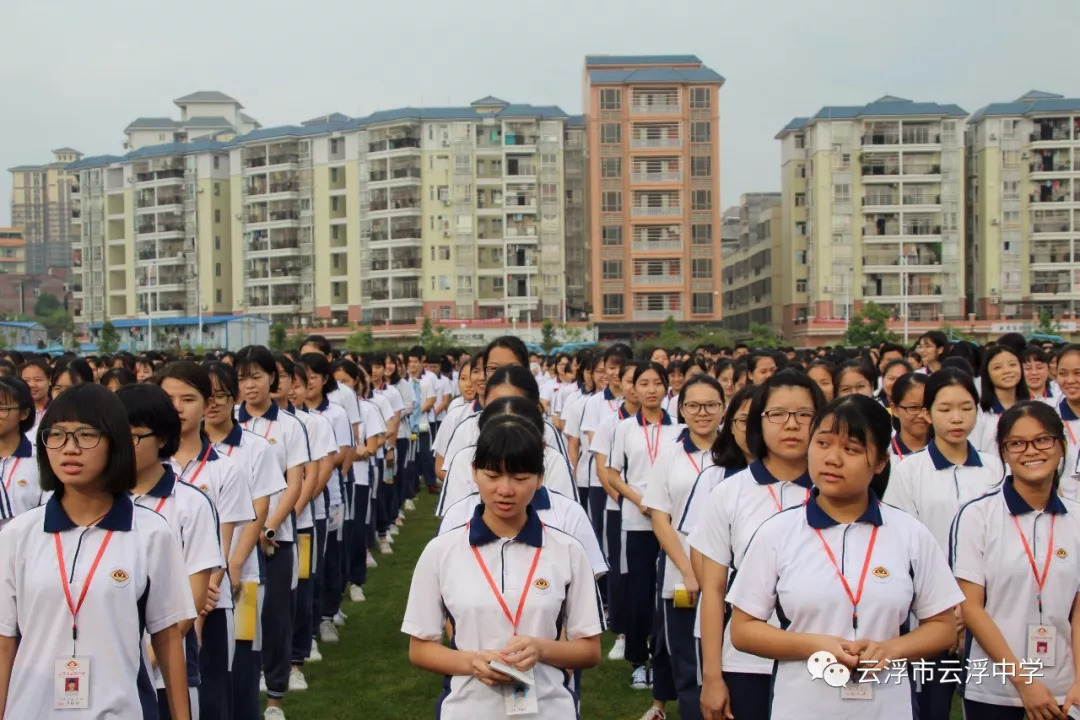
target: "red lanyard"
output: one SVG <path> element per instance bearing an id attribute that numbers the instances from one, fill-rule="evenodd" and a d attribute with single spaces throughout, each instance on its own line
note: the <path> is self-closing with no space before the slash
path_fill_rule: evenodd
<path id="1" fill-rule="evenodd" d="M 207 448 L 202 457 L 195 471 L 190 480 L 185 479 L 181 473 L 181 479 L 189 484 L 193 485 L 198 477 L 207 461 L 212 445 L 208 444 Z"/>
<path id="2" fill-rule="evenodd" d="M 856 593 L 852 593 L 850 586 L 835 558 L 834 554 L 819 529 L 815 530 L 828 556 L 836 571 L 846 593 L 853 605 L 852 618 L 852 624 L 853 630 L 857 630 L 858 624 L 858 605 L 862 595 L 865 581 L 879 527 L 874 526 L 861 572 Z"/>
<path id="3" fill-rule="evenodd" d="M 1041 623 L 1042 609 L 1042 591 L 1046 582 L 1054 548 L 1054 527 L 1057 515 L 1051 515 L 1050 529 L 1045 562 L 1041 575 L 1039 571 L 1031 548 L 1023 532 L 1016 516 L 1014 514 L 1013 519 L 1020 537 L 1037 585 L 1037 601 Z"/>
<path id="4" fill-rule="evenodd" d="M 267 421 L 268 423 L 265 433 L 263 434 L 263 438 L 267 440 L 273 425 L 275 421 Z M 247 426 L 253 422 L 253 420 L 250 420 L 246 423 L 242 424 L 245 429 L 251 429 Z"/>
<path id="5" fill-rule="evenodd" d="M 693 454 L 689 452 L 685 453 L 695 469 L 695 470 L 699 475 L 701 472 L 701 468 L 697 461 L 694 458 Z"/>
<path id="6" fill-rule="evenodd" d="M 12 480 L 18 466 L 22 458 L 21 457 L 17 457 L 5 482 L 4 486 L 5 490 L 9 490 L 11 485 Z"/>
<path id="7" fill-rule="evenodd" d="M 1077 440 L 1072 430 L 1070 425 L 1070 421 L 1067 420 L 1063 423 L 1068 434 L 1072 445 L 1077 445 Z"/>
<path id="8" fill-rule="evenodd" d="M 891 440 L 892 446 L 895 453 L 901 460 L 904 456 L 899 447 L 899 445 L 895 437 Z"/>
<path id="9" fill-rule="evenodd" d="M 517 609 L 516 615 L 512 616 L 503 596 L 496 585 L 477 547 L 472 545 L 473 553 L 493 593 L 506 617 L 511 623 L 515 637 L 527 597 L 531 588 L 533 579 L 543 547 L 536 549 L 525 583 Z"/>
<path id="10" fill-rule="evenodd" d="M 646 442 L 647 450 L 650 466 L 653 466 L 659 451 L 660 444 L 659 443 L 661 427 L 661 422 L 656 423 L 656 429 L 654 441 L 650 441 L 648 429 L 648 424 L 643 415 L 640 420 L 641 425 Z"/>
<path id="11" fill-rule="evenodd" d="M 73 602 L 66 572 L 66 565 L 63 552 L 62 544 L 59 533 L 54 534 L 55 546 L 61 581 L 68 607 L 72 617 L 72 632 L 73 642 L 77 640 L 77 616 L 85 599 L 93 577 L 113 534 L 114 530 L 109 530 L 106 534 L 91 566 L 80 593 L 77 604 Z"/>
<path id="12" fill-rule="evenodd" d="M 780 500 L 777 496 L 773 488 L 772 484 L 766 486 L 777 508 L 778 513 L 784 509 Z M 811 493 L 811 489 L 806 489 L 806 495 L 802 504 L 805 505 L 809 498 Z"/>
<path id="13" fill-rule="evenodd" d="M 155 512 L 160 514 L 161 511 L 165 503 L 169 496 L 161 497 L 154 509 Z"/>
<path id="14" fill-rule="evenodd" d="M 226 453 L 226 456 L 231 457 L 232 454 L 235 449 L 236 446 L 230 444 L 229 448 Z"/>

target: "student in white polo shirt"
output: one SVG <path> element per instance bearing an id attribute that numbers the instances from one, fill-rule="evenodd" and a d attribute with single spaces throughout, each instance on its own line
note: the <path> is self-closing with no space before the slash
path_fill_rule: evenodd
<path id="1" fill-rule="evenodd" d="M 486 389 L 486 378 L 484 374 L 485 357 L 482 351 L 472 358 L 470 365 L 463 369 L 459 377 L 462 383 L 468 382 L 468 389 L 463 388 L 460 398 L 463 402 L 456 408 L 452 408 L 444 421 L 440 426 L 433 443 L 433 451 L 435 455 L 435 471 L 440 480 L 445 479 L 447 460 L 445 456 L 451 438 L 460 423 L 474 413 L 482 410 L 484 393 Z"/>
<path id="2" fill-rule="evenodd" d="M 677 520 L 693 486 L 701 473 L 711 466 L 718 425 L 723 415 L 723 392 L 718 382 L 709 375 L 697 375 L 683 384 L 677 399 L 687 425 L 676 441 L 668 444 L 661 451 L 662 470 L 649 483 L 641 503 L 650 510 L 650 519 L 662 553 L 661 575 L 658 579 L 661 603 L 655 635 L 653 659 L 653 682 L 654 716 L 662 719 L 665 702 L 678 701 L 681 717 L 689 720 L 700 717 L 697 652 L 693 633 L 699 584 L 689 560 L 689 545 L 673 526 L 673 517 Z"/>
<path id="3" fill-rule="evenodd" d="M 353 433 L 353 446 L 359 435 L 359 425 L 361 421 L 358 398 L 355 393 L 350 392 L 348 387 L 336 387 L 328 393 L 330 401 L 344 410 Z M 301 356 L 311 353 L 321 354 L 329 363 L 331 359 L 332 347 L 324 335 L 308 335 L 300 348 Z"/>
<path id="4" fill-rule="evenodd" d="M 806 503 L 775 514 L 760 525 L 741 560 L 749 572 L 738 572 L 727 596 L 733 613 L 729 629 L 735 649 L 775 660 L 770 717 L 791 719 L 912 720 L 916 715 L 909 672 L 886 677 L 883 668 L 876 684 L 865 673 L 888 663 L 936 656 L 955 643 L 954 609 L 963 597 L 933 536 L 916 518 L 879 501 L 871 486 L 875 476 L 889 474 L 888 450 L 892 427 L 889 413 L 872 398 L 856 394 L 838 398 L 821 410 L 810 427 L 809 472 L 815 487 Z M 824 674 L 808 672 L 808 659 L 837 661 L 824 667 Z M 915 630 L 905 632 L 911 612 L 920 624 Z M 845 686 L 837 687 L 846 667 L 852 676 Z M 780 617 L 780 629 L 768 623 L 774 613 Z"/>
<path id="5" fill-rule="evenodd" d="M 27 384 L 16 376 L 0 377 L 0 531 L 8 520 L 43 503 L 45 498 L 39 483 L 37 465 L 34 455 L 34 441 L 26 436 L 34 425 L 35 417 L 33 401 Z"/>
<path id="6" fill-rule="evenodd" d="M 1059 415 L 1063 421 L 1067 446 L 1064 469 L 1060 483 L 1059 491 L 1062 495 L 1080 501 L 1080 483 L 1077 479 L 1080 462 L 1080 345 L 1070 344 L 1061 349 L 1058 356 L 1056 377 L 1062 396 L 1056 406 Z"/>
<path id="7" fill-rule="evenodd" d="M 1005 345 L 993 345 L 987 351 L 981 371 L 981 396 L 977 423 L 972 435 L 972 442 L 978 451 L 995 452 L 996 428 L 999 417 L 1006 410 L 1018 402 L 1030 399 L 1030 394 L 1024 379 L 1023 368 L 1018 354 L 1011 348 Z"/>
<path id="8" fill-rule="evenodd" d="M 239 543 L 244 543 L 249 532 L 258 538 L 269 514 L 270 498 L 286 490 L 285 479 L 269 442 L 255 433 L 244 430 L 234 417 L 234 406 L 238 401 L 237 375 L 231 365 L 213 361 L 205 366 L 212 382 L 212 402 L 205 412 L 203 429 L 217 453 L 231 459 L 249 486 L 256 518 L 245 524 L 237 524 L 234 534 L 239 533 Z M 232 720 L 258 720 L 262 716 L 259 690 L 262 662 L 261 658 L 262 636 L 261 614 L 264 602 L 264 574 L 265 558 L 257 540 L 238 571 L 229 569 L 234 597 L 236 638 L 232 670 Z"/>
<path id="9" fill-rule="evenodd" d="M 996 663 L 1042 663 L 1037 678 L 1027 678 L 1020 672 L 1008 678 L 968 682 L 964 690 L 965 715 L 970 718 L 990 718 L 1059 717 L 1080 702 L 1080 687 L 1075 678 L 1075 644 L 1080 568 L 1080 503 L 1057 495 L 1058 479 L 1066 448 L 1062 422 L 1052 408 L 1038 401 L 1020 402 L 1002 414 L 998 427 L 999 448 L 1010 474 L 1000 489 L 963 505 L 953 523 L 950 542 L 952 569 L 966 598 L 960 610 L 972 639 L 966 653 L 969 662 L 993 668 Z"/>
<path id="10" fill-rule="evenodd" d="M 919 373 L 910 372 L 897 379 L 892 388 L 891 407 L 893 416 L 899 426 L 890 443 L 890 458 L 894 466 L 906 457 L 925 448 L 929 440 L 930 430 L 929 416 L 923 405 L 927 376 Z"/>
<path id="11" fill-rule="evenodd" d="M 264 346 L 247 346 L 237 353 L 235 365 L 237 370 L 241 403 L 236 412 L 241 426 L 270 441 L 278 469 L 286 478 L 286 489 L 271 499 L 268 517 L 259 543 L 267 556 L 265 596 L 262 615 L 263 661 L 268 703 L 265 717 L 269 720 L 281 720 L 284 716 L 281 706 L 290 671 L 292 627 L 291 593 L 293 580 L 295 529 L 293 511 L 302 490 L 304 466 L 310 459 L 304 427 L 298 419 L 273 402 L 271 393 L 277 390 L 278 372 L 273 354 Z"/>
<path id="12" fill-rule="evenodd" d="M 170 712 L 174 718 L 190 717 L 181 626 L 197 617 L 180 545 L 167 520 L 150 509 L 136 507 L 128 495 L 136 481 L 132 435 L 122 403 L 103 386 L 86 384 L 70 389 L 51 404 L 43 419 L 37 447 L 42 488 L 53 494 L 45 504 L 18 516 L 5 527 L 0 548 L 0 585 L 5 588 L 0 606 L 0 706 L 8 718 L 83 718 L 156 716 L 156 698 L 141 652 L 143 632 L 147 631 L 164 680 Z"/>
<path id="13" fill-rule="evenodd" d="M 635 415 L 622 421 L 616 427 L 608 460 L 608 484 L 622 496 L 622 530 L 624 534 L 627 566 L 625 632 L 626 639 L 625 658 L 632 666 L 632 686 L 651 685 L 647 667 L 654 615 L 659 545 L 643 503 L 643 496 L 649 484 L 664 467 L 656 464 L 662 447 L 676 439 L 682 430 L 663 409 L 662 403 L 667 391 L 668 380 L 666 372 L 660 364 L 651 362 L 637 366 L 633 378 L 634 390 L 641 406 Z"/>
<path id="14" fill-rule="evenodd" d="M 1020 355 L 1026 384 L 1032 399 L 1039 400 L 1054 408 L 1062 397 L 1060 389 L 1054 381 L 1050 378 L 1049 369 L 1051 358 L 1049 354 L 1039 346 L 1029 345 Z"/>
<path id="15" fill-rule="evenodd" d="M 806 466 L 811 422 L 825 400 L 815 382 L 805 374 L 788 368 L 773 375 L 753 393 L 745 433 L 750 454 L 756 458 L 746 469 L 718 482 L 705 503 L 688 542 L 700 555 L 702 671 L 701 709 L 720 718 L 726 710 L 743 717 L 768 717 L 772 664 L 767 660 L 736 651 L 725 628 L 725 596 L 733 577 L 737 577 L 742 568 L 754 569 L 743 560 L 747 547 L 762 522 L 783 509 L 803 505 L 809 496 L 811 484 Z M 713 637 L 723 641 L 706 642 Z"/>
<path id="16" fill-rule="evenodd" d="M 579 542 L 553 527 L 545 527 L 530 504 L 542 483 L 544 439 L 529 421 L 508 414 L 485 426 L 473 457 L 482 501 L 467 524 L 439 535 L 426 546 L 415 568 L 401 631 L 410 636 L 410 660 L 415 666 L 448 677 L 435 714 L 443 720 L 470 720 L 524 714 L 543 720 L 562 720 L 578 715 L 577 696 L 566 684 L 569 672 L 597 665 L 600 659 L 600 634 L 603 628 L 591 565 Z M 522 684 L 490 667 L 491 660 L 503 663 L 531 676 L 532 685 Z M 453 647 L 442 643 L 446 622 L 453 623 Z"/>
<path id="17" fill-rule="evenodd" d="M 594 354 L 580 370 L 580 391 L 571 395 L 563 407 L 564 434 L 576 479 L 579 499 L 589 514 L 598 538 L 603 538 L 603 519 L 606 502 L 606 495 L 597 475 L 587 433 L 582 430 L 581 425 L 588 401 L 596 394 L 603 393 L 607 386 L 604 361 L 600 354 Z"/>
<path id="18" fill-rule="evenodd" d="M 115 395 L 125 406 L 135 448 L 136 485 L 131 494 L 136 505 L 152 509 L 167 519 L 180 542 L 194 604 L 201 609 L 206 607 L 211 574 L 224 568 L 226 563 L 219 538 L 217 513 L 209 496 L 196 486 L 179 481 L 169 461 L 180 444 L 181 422 L 167 395 L 155 385 L 144 383 L 121 388 Z M 193 706 L 201 706 L 200 630 L 191 621 L 180 624 L 185 636 L 185 654 L 188 680 Z M 155 665 L 151 674 L 158 689 L 159 716 L 170 717 L 162 679 Z M 199 626 L 204 625 L 205 615 L 200 612 Z M 211 687 L 217 679 L 209 679 Z"/>

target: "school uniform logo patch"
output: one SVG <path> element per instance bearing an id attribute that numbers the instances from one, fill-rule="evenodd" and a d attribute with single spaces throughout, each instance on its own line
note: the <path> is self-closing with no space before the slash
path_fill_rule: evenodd
<path id="1" fill-rule="evenodd" d="M 533 586 L 536 590 L 542 594 L 547 593 L 550 589 L 551 585 L 549 581 L 543 578 L 538 578 L 534 581 Z"/>
<path id="2" fill-rule="evenodd" d="M 27 487 L 29 482 L 25 479 L 20 479 L 16 481 L 17 488 L 18 487 Z"/>
<path id="3" fill-rule="evenodd" d="M 275 438 L 267 438 L 269 444 L 274 445 L 278 442 L 277 441 Z"/>
<path id="4" fill-rule="evenodd" d="M 887 582 L 891 579 L 891 574 L 889 570 L 883 566 L 877 566 L 872 570 L 872 574 L 876 581 Z"/>
<path id="5" fill-rule="evenodd" d="M 209 486 L 206 484 L 204 484 L 199 486 L 200 490 L 201 490 L 205 493 L 209 493 Z"/>
<path id="6" fill-rule="evenodd" d="M 1067 559 L 1069 555 L 1066 549 L 1062 547 L 1058 547 L 1054 553 L 1056 558 L 1063 561 Z"/>
<path id="7" fill-rule="evenodd" d="M 110 576 L 115 586 L 120 587 L 126 586 L 130 580 L 130 576 L 128 572 L 121 568 L 116 568 L 110 572 Z"/>

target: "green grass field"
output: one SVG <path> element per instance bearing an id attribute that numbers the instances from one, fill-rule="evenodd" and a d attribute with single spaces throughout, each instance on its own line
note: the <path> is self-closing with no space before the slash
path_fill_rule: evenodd
<path id="1" fill-rule="evenodd" d="M 442 686 L 442 678 L 410 666 L 407 654 L 408 640 L 399 630 L 414 564 L 436 527 L 433 496 L 423 495 L 396 541 L 393 556 L 375 554 L 380 566 L 369 572 L 366 603 L 346 602 L 343 608 L 349 620 L 341 632 L 341 640 L 337 645 L 319 644 L 325 660 L 304 668 L 310 690 L 287 694 L 284 709 L 288 720 L 352 720 L 359 717 L 426 720 L 434 717 L 434 707 Z M 605 659 L 599 667 L 585 672 L 583 682 L 582 717 L 588 720 L 637 720 L 651 705 L 650 692 L 629 689 L 629 664 L 605 660 L 613 638 L 606 636 L 604 642 Z M 672 704 L 667 717 L 674 719 L 680 716 Z M 961 717 L 957 708 L 953 715 L 956 720 Z"/>

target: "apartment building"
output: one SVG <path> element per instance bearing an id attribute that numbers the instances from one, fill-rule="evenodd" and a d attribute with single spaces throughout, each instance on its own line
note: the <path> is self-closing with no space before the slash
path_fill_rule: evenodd
<path id="1" fill-rule="evenodd" d="M 1046 309 L 1058 320 L 1080 318 L 1080 174 L 1080 99 L 1033 90 L 1014 101 L 987 105 L 972 115 L 967 124 L 967 179 L 968 257 L 967 290 L 971 312 L 981 319 L 1031 321 Z"/>
<path id="2" fill-rule="evenodd" d="M 144 147 L 201 140 L 221 139 L 254 131 L 262 126 L 258 121 L 242 112 L 243 106 L 239 101 L 219 91 L 199 91 L 173 100 L 180 112 L 180 118 L 176 120 L 166 117 L 137 117 L 124 130 L 125 137 L 123 145 L 125 150 L 137 150 Z"/>
<path id="3" fill-rule="evenodd" d="M 78 188 L 76 181 L 66 170 L 67 165 L 78 160 L 82 155 L 79 151 L 65 147 L 52 151 L 53 161 L 47 164 L 18 166 L 9 169 L 12 175 L 11 218 L 14 226 L 22 228 L 27 246 L 27 271 L 31 274 L 44 274 L 51 268 L 70 268 L 72 264 L 72 248 L 75 237 L 72 226 L 73 215 L 79 211 L 72 203 L 72 191 Z"/>
<path id="4" fill-rule="evenodd" d="M 852 312 L 870 300 L 887 309 L 907 329 L 929 328 L 966 318 L 964 293 L 963 119 L 968 114 L 959 107 L 886 96 L 864 106 L 826 106 L 811 118 L 796 118 L 777 135 L 782 144 L 783 243 L 797 259 L 805 238 L 808 298 L 805 308 L 791 307 L 788 339 L 799 338 L 816 343 L 840 339 Z"/>
<path id="5" fill-rule="evenodd" d="M 603 331 L 630 332 L 663 322 L 669 316 L 678 321 L 715 321 L 721 318 L 720 194 L 719 91 L 725 79 L 693 55 L 663 56 L 588 56 L 584 68 L 585 103 L 588 140 L 589 236 L 601 242 L 591 255 L 593 316 Z"/>
<path id="6" fill-rule="evenodd" d="M 586 148 L 587 130 L 584 115 L 574 115 L 567 119 L 564 145 L 565 227 L 566 318 L 570 320 L 587 321 L 593 312 L 591 289 L 592 280 L 589 259 L 592 246 L 589 240 L 586 213 L 586 179 L 587 171 Z"/>
<path id="7" fill-rule="evenodd" d="M 0 274 L 9 275 L 21 275 L 26 274 L 26 241 L 23 229 L 14 227 L 0 227 Z"/>
<path id="8" fill-rule="evenodd" d="M 724 327 L 739 336 L 747 335 L 752 324 L 766 325 L 779 334 L 784 291 L 781 197 L 780 193 L 747 193 L 740 197 L 738 234 L 736 241 L 723 248 L 723 291 Z"/>

